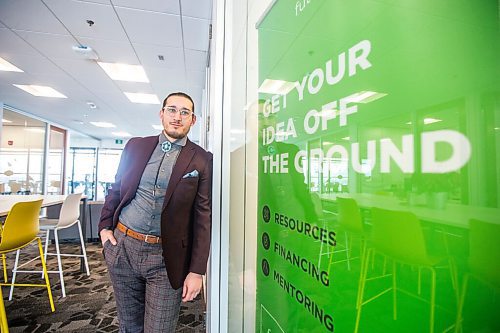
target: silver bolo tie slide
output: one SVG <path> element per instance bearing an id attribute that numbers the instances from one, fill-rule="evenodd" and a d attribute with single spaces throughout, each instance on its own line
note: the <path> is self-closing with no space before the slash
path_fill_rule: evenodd
<path id="1" fill-rule="evenodd" d="M 172 149 L 172 145 L 171 142 L 167 141 L 166 141 L 161 144 L 161 150 L 166 153 L 170 151 Z"/>

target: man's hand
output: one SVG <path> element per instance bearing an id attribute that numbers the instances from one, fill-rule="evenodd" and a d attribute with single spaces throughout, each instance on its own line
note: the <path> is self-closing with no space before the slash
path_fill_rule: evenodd
<path id="1" fill-rule="evenodd" d="M 202 287 L 202 275 L 190 272 L 185 279 L 183 287 L 182 300 L 184 302 L 192 301 L 199 293 Z"/>
<path id="2" fill-rule="evenodd" d="M 104 247 L 104 243 L 109 240 L 110 241 L 112 245 L 117 245 L 117 242 L 115 238 L 112 230 L 104 229 L 100 231 L 100 236 L 102 244 Z"/>

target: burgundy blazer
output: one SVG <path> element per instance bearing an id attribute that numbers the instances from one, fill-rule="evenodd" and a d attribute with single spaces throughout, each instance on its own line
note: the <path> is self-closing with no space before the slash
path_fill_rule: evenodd
<path id="1" fill-rule="evenodd" d="M 193 143 L 188 139 L 186 145 L 182 148 L 174 165 L 167 189 L 161 216 L 161 231 L 163 251 L 167 271 L 172 287 L 176 289 L 182 287 L 185 278 L 189 272 L 205 274 L 210 247 L 211 225 L 212 158 L 212 154 Z M 130 139 L 123 151 L 114 184 L 106 197 L 99 224 L 99 232 L 105 228 L 115 229 L 122 209 L 129 204 L 134 197 L 144 170 L 148 161 L 159 141 L 159 136 Z M 198 177 L 183 178 L 184 174 L 198 170 Z"/>

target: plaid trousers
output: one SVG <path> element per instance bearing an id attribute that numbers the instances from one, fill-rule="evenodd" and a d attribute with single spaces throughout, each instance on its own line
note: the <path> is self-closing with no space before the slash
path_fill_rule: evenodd
<path id="1" fill-rule="evenodd" d="M 120 333 L 140 333 L 175 332 L 179 313 L 182 294 L 182 287 L 176 290 L 172 288 L 166 271 L 161 244 L 149 244 L 126 236 L 120 231 L 115 229 L 114 234 L 118 244 L 114 247 L 109 241 L 105 242 L 103 251 L 114 291 L 117 308 Z"/>

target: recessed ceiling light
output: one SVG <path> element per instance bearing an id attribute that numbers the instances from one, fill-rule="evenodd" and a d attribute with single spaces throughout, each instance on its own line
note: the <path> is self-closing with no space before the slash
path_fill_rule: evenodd
<path id="1" fill-rule="evenodd" d="M 139 65 L 132 65 L 116 63 L 111 63 L 97 62 L 106 73 L 111 79 L 119 81 L 142 82 L 148 83 L 149 80 L 145 72 L 143 67 Z"/>
<path id="2" fill-rule="evenodd" d="M 127 132 L 121 131 L 118 132 L 113 132 L 111 133 L 115 136 L 122 137 L 129 137 L 132 135 Z"/>
<path id="3" fill-rule="evenodd" d="M 267 79 L 266 78 L 258 89 L 259 92 L 263 93 L 274 94 L 285 95 L 289 93 L 295 86 L 297 82 L 290 82 L 282 80 Z"/>
<path id="4" fill-rule="evenodd" d="M 64 98 L 68 98 L 64 95 L 56 90 L 52 88 L 47 86 L 33 85 L 24 85 L 12 84 L 18 88 L 23 90 L 35 96 L 42 97 Z"/>
<path id="5" fill-rule="evenodd" d="M 22 72 L 24 71 L 20 69 L 14 65 L 4 59 L 0 57 L 0 71 L 7 71 L 18 72 Z"/>
<path id="6" fill-rule="evenodd" d="M 350 140 L 350 136 L 345 136 L 347 137 L 343 137 L 342 140 L 349 141 Z"/>
<path id="7" fill-rule="evenodd" d="M 108 122 L 91 122 L 89 123 L 97 127 L 108 128 L 112 128 L 117 127 L 113 124 Z"/>
<path id="8" fill-rule="evenodd" d="M 163 130 L 163 126 L 161 125 L 152 125 L 152 127 L 156 130 Z"/>
<path id="9" fill-rule="evenodd" d="M 424 118 L 423 122 L 425 125 L 434 123 L 443 121 L 441 119 L 431 118 Z M 408 125 L 412 125 L 412 124 L 411 120 L 410 122 L 409 122 L 404 123 Z"/>
<path id="10" fill-rule="evenodd" d="M 12 121 L 6 119 L 2 119 L 2 123 L 12 123 Z"/>
<path id="11" fill-rule="evenodd" d="M 441 119 L 431 118 L 424 118 L 424 124 L 430 124 L 438 122 L 439 122 L 443 121 Z"/>
<path id="12" fill-rule="evenodd" d="M 130 101 L 134 103 L 151 104 L 160 104 L 160 102 L 158 98 L 155 94 L 137 93 L 124 92 L 124 93 Z"/>
<path id="13" fill-rule="evenodd" d="M 362 91 L 351 95 L 345 98 L 347 100 L 354 103 L 368 103 L 374 101 L 387 95 L 386 93 L 382 93 L 371 91 Z"/>

